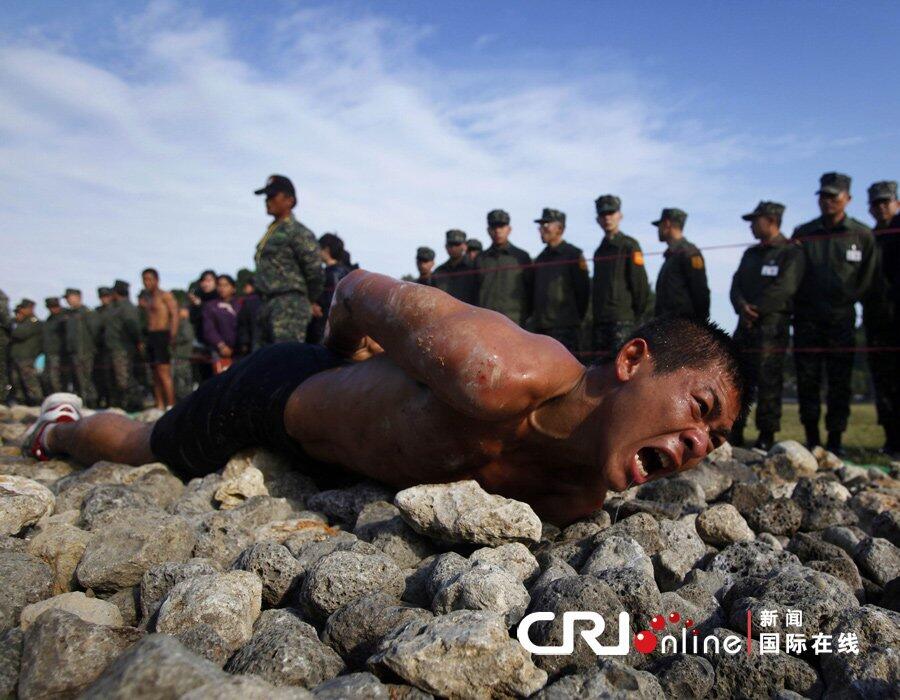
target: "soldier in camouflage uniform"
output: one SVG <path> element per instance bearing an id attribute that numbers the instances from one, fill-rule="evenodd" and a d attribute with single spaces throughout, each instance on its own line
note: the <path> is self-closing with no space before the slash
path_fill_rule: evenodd
<path id="1" fill-rule="evenodd" d="M 255 284 L 263 302 L 257 317 L 259 326 L 259 346 L 292 340 L 305 341 L 307 327 L 312 316 L 310 299 L 318 299 L 324 288 L 324 274 L 321 263 L 318 241 L 313 232 L 294 218 L 293 210 L 297 202 L 294 186 L 288 178 L 280 175 L 271 175 L 264 188 L 254 191 L 258 195 L 265 194 L 267 213 L 273 216 L 273 221 L 257 246 Z"/>
<path id="2" fill-rule="evenodd" d="M 15 310 L 15 326 L 11 332 L 9 352 L 13 396 L 17 402 L 29 405 L 39 405 L 43 399 L 43 394 L 35 367 L 35 360 L 42 351 L 42 322 L 37 319 L 33 313 L 34 301 L 29 304 L 20 303 Z"/>
<path id="3" fill-rule="evenodd" d="M 10 336 L 13 325 L 13 319 L 10 313 L 9 302 L 8 296 L 0 289 L 0 404 L 5 404 L 8 398 L 10 386 L 9 363 L 8 355 Z"/>
<path id="4" fill-rule="evenodd" d="M 105 343 L 105 332 L 106 320 L 110 312 L 113 299 L 112 290 L 108 287 L 98 287 L 97 292 L 101 303 L 94 310 L 93 323 L 91 328 L 95 347 L 93 378 L 97 394 L 98 407 L 111 407 L 112 388 L 113 384 L 109 351 Z"/>
<path id="5" fill-rule="evenodd" d="M 94 312 L 83 305 L 81 290 L 68 288 L 65 293 L 65 299 L 69 308 L 66 316 L 65 333 L 65 348 L 71 364 L 73 381 L 75 391 L 83 400 L 85 405 L 90 408 L 97 408 L 97 393 L 93 379 L 95 347 L 94 337 L 96 332 L 95 327 Z"/>
<path id="6" fill-rule="evenodd" d="M 66 311 L 62 308 L 58 297 L 50 297 L 45 299 L 45 304 L 50 314 L 42 326 L 43 338 L 43 351 L 45 358 L 45 365 L 43 374 L 44 388 L 46 394 L 68 391 L 69 361 L 65 348 Z"/>
<path id="7" fill-rule="evenodd" d="M 664 262 L 657 277 L 655 316 L 669 315 L 687 317 L 703 322 L 709 317 L 710 296 L 703 257 L 699 249 L 682 236 L 687 214 L 683 210 L 675 208 L 664 208 L 659 219 L 651 224 L 657 227 L 660 241 L 665 243 L 669 246 L 664 254 Z"/>
<path id="8" fill-rule="evenodd" d="M 416 265 L 419 275 L 415 280 L 416 283 L 430 286 L 434 286 L 432 275 L 435 263 L 435 251 L 429 247 L 423 246 L 417 248 L 416 259 Z"/>
<path id="9" fill-rule="evenodd" d="M 748 370 L 748 392 L 756 392 L 756 424 L 760 435 L 754 446 L 767 451 L 773 446 L 775 433 L 780 430 L 783 379 L 784 351 L 790 340 L 790 317 L 793 299 L 803 274 L 804 262 L 802 250 L 781 235 L 780 228 L 785 207 L 781 203 L 762 201 L 754 211 L 741 217 L 750 222 L 753 235 L 760 242 L 745 251 L 731 285 L 730 298 L 735 311 L 741 317 L 733 337 L 744 352 Z M 744 421 L 734 423 L 730 443 L 743 447 Z"/>
<path id="10" fill-rule="evenodd" d="M 493 244 L 476 258 L 477 277 L 479 284 L 479 306 L 502 313 L 519 325 L 524 326 L 532 312 L 534 281 L 534 270 L 531 257 L 527 252 L 515 246 L 508 241 L 511 233 L 510 216 L 506 211 L 498 209 L 487 213 L 487 230 Z"/>
<path id="11" fill-rule="evenodd" d="M 578 355 L 580 351 L 579 331 L 587 310 L 590 293 L 590 282 L 587 264 L 581 249 L 563 240 L 566 222 L 566 213 L 550 208 L 544 208 L 541 217 L 535 221 L 539 226 L 540 235 L 545 247 L 535 260 L 532 327 L 535 332 L 555 338 L 574 354 Z"/>
<path id="12" fill-rule="evenodd" d="M 193 390 L 193 373 L 191 363 L 195 338 L 193 327 L 189 320 L 189 313 L 188 302 L 183 302 L 179 308 L 179 321 L 175 342 L 172 351 L 172 366 L 173 380 L 176 402 L 190 394 Z"/>
<path id="13" fill-rule="evenodd" d="M 882 181 L 872 184 L 868 190 L 869 210 L 876 223 L 874 230 L 878 253 L 877 267 L 872 284 L 863 304 L 864 323 L 868 345 L 876 350 L 867 354 L 867 358 L 875 391 L 878 420 L 885 432 L 885 442 L 882 452 L 894 458 L 900 458 L 900 352 L 887 350 L 880 352 L 876 348 L 900 348 L 900 313 L 896 301 L 900 287 L 900 233 L 892 230 L 898 223 L 892 221 L 900 211 L 897 181 Z"/>
<path id="14" fill-rule="evenodd" d="M 850 200 L 850 176 L 832 172 L 821 176 L 818 194 L 821 216 L 794 229 L 793 240 L 802 246 L 805 263 L 804 275 L 796 296 L 794 308 L 794 341 L 800 417 L 806 431 L 807 443 L 812 446 L 821 444 L 818 425 L 821 411 L 821 385 L 823 368 L 827 377 L 827 413 L 825 422 L 828 433 L 827 448 L 838 455 L 842 454 L 842 434 L 846 429 L 850 410 L 853 352 L 834 352 L 836 348 L 853 348 L 855 344 L 856 303 L 862 300 L 868 291 L 877 268 L 877 252 L 874 237 L 868 226 L 846 215 L 845 209 Z"/>
<path id="15" fill-rule="evenodd" d="M 619 228 L 622 217 L 620 199 L 613 195 L 602 195 L 595 202 L 598 223 L 604 231 L 604 237 L 594 254 L 594 274 L 592 286 L 592 346 L 595 362 L 601 362 L 611 359 L 619 347 L 624 344 L 633 329 L 645 312 L 649 297 L 649 285 L 641 247 L 635 239 L 622 233 Z"/>
<path id="16" fill-rule="evenodd" d="M 466 254 L 466 235 L 462 230 L 452 229 L 445 232 L 446 248 L 449 258 L 446 262 L 436 268 L 432 278 L 434 286 L 446 292 L 455 298 L 466 303 L 476 305 L 478 301 L 479 287 L 473 264 Z"/>
<path id="17" fill-rule="evenodd" d="M 113 299 L 106 316 L 104 326 L 104 343 L 109 352 L 113 383 L 112 405 L 120 407 L 130 411 L 139 410 L 142 406 L 140 391 L 133 373 L 133 366 L 138 353 L 138 347 L 141 340 L 141 330 L 138 309 L 129 301 L 129 283 L 117 279 L 113 287 Z"/>
<path id="18" fill-rule="evenodd" d="M 483 250 L 483 246 L 480 240 L 475 238 L 471 238 L 466 241 L 466 254 L 471 262 L 474 264 L 476 260 Z"/>

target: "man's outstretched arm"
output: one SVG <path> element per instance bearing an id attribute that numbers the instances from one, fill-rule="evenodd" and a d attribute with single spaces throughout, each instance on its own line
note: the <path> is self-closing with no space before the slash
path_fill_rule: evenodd
<path id="1" fill-rule="evenodd" d="M 325 345 L 349 357 L 365 349 L 367 337 L 376 342 L 393 361 L 415 379 L 428 385 L 439 398 L 463 413 L 485 419 L 500 419 L 529 410 L 554 397 L 569 391 L 582 377 L 584 368 L 562 345 L 547 337 L 528 333 L 500 314 L 463 303 L 436 289 L 357 269 L 346 277 L 337 286 L 328 321 Z"/>

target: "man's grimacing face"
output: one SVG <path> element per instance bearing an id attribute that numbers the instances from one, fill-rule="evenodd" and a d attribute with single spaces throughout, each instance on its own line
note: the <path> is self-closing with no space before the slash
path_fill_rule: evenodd
<path id="1" fill-rule="evenodd" d="M 652 356 L 644 340 L 635 339 L 624 346 L 615 360 L 616 383 L 604 421 L 598 456 L 608 489 L 617 491 L 692 468 L 714 449 L 726 441 L 740 408 L 738 391 L 724 370 L 715 364 L 702 369 L 681 369 L 665 374 L 653 374 Z"/>

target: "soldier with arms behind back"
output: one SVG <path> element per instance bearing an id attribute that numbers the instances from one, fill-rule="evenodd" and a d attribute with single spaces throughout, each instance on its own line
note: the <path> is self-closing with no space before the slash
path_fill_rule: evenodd
<path id="1" fill-rule="evenodd" d="M 509 214 L 505 210 L 496 209 L 487 214 L 487 230 L 493 244 L 476 258 L 476 267 L 479 271 L 478 277 L 479 291 L 478 305 L 503 314 L 519 325 L 524 326 L 532 311 L 534 276 L 531 258 L 528 253 L 509 242 L 509 238 L 512 231 Z"/>
<path id="2" fill-rule="evenodd" d="M 65 299 L 68 306 L 65 328 L 65 348 L 71 363 L 74 388 L 89 408 L 97 408 L 97 394 L 93 379 L 94 359 L 95 351 L 93 321 L 94 313 L 83 305 L 81 290 L 69 288 L 65 292 Z"/>
<path id="3" fill-rule="evenodd" d="M 34 314 L 34 302 L 24 298 L 15 309 L 15 325 L 11 333 L 9 351 L 12 387 L 14 400 L 27 405 L 39 405 L 44 397 L 35 367 L 35 360 L 42 351 L 42 322 L 38 320 Z"/>
<path id="4" fill-rule="evenodd" d="M 660 242 L 666 243 L 668 247 L 664 255 L 664 262 L 657 277 L 655 315 L 659 316 L 668 315 L 692 318 L 696 320 L 704 320 L 709 317 L 710 295 L 706 274 L 704 258 L 698 248 L 684 238 L 683 231 L 688 214 L 679 208 L 664 208 L 659 219 L 651 224 L 657 227 Z"/>

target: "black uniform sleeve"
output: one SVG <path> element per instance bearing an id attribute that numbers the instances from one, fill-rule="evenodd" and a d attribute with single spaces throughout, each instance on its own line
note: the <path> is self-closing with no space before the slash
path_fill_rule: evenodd
<path id="1" fill-rule="evenodd" d="M 578 312 L 579 319 L 583 320 L 587 310 L 590 296 L 590 279 L 587 263 L 581 250 L 576 248 L 573 262 L 569 264 L 572 279 L 577 312 Z"/>
<path id="2" fill-rule="evenodd" d="M 639 244 L 635 243 L 630 250 L 626 264 L 626 280 L 632 297 L 632 309 L 636 320 L 640 320 L 645 313 L 649 298 L 649 282 L 643 260 L 643 255 Z"/>
<path id="3" fill-rule="evenodd" d="M 525 310 L 524 319 L 526 320 L 532 316 L 534 305 L 534 269 L 532 266 L 532 259 L 527 252 L 520 250 L 518 256 L 520 265 L 524 266 L 522 270 L 525 296 L 524 305 Z"/>
<path id="4" fill-rule="evenodd" d="M 682 264 L 685 270 L 685 275 L 695 317 L 699 319 L 708 319 L 710 306 L 710 296 L 705 267 L 705 262 L 699 250 L 694 249 L 683 256 Z"/>
<path id="5" fill-rule="evenodd" d="M 747 256 L 747 252 L 745 252 L 741 259 L 739 266 L 733 276 L 730 291 L 730 300 L 736 314 L 740 316 L 743 305 L 747 303 L 740 286 L 741 271 L 745 263 Z"/>

